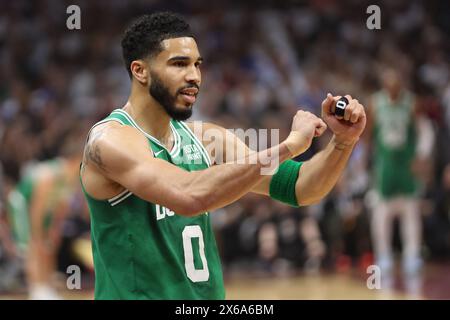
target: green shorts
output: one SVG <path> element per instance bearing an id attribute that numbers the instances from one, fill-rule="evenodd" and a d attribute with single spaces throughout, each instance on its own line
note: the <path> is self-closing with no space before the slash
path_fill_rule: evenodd
<path id="1" fill-rule="evenodd" d="M 30 240 L 31 224 L 29 210 L 29 205 L 25 197 L 21 192 L 16 189 L 11 192 L 8 197 L 8 216 L 10 223 L 14 240 L 19 250 L 23 251 L 27 250 L 29 241 Z M 42 222 L 42 226 L 45 232 L 48 232 L 52 223 L 53 217 L 52 213 L 47 213 L 44 217 Z"/>

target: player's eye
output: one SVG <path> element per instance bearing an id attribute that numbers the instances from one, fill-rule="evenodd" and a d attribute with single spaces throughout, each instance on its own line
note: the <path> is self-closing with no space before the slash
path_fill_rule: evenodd
<path id="1" fill-rule="evenodd" d="M 177 67 L 184 67 L 188 64 L 186 62 L 182 61 L 175 61 L 173 65 Z"/>

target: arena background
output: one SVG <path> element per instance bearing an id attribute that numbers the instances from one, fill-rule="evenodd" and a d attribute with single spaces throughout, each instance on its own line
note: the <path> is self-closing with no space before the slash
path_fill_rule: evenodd
<path id="1" fill-rule="evenodd" d="M 299 107 L 320 114 L 320 103 L 328 91 L 336 95 L 349 93 L 365 105 L 369 96 L 380 88 L 378 73 L 382 67 L 393 66 L 400 70 L 405 85 L 417 95 L 421 111 L 432 121 L 435 138 L 431 163 L 421 179 L 426 183 L 421 195 L 422 251 L 425 262 L 419 291 L 409 292 L 400 268 L 396 274 L 394 291 L 389 293 L 367 287 L 367 267 L 374 263 L 370 231 L 371 186 L 371 146 L 361 141 L 354 150 L 346 171 L 333 191 L 318 205 L 293 209 L 257 195 L 250 195 L 212 215 L 222 257 L 228 299 L 450 299 L 450 293 L 450 99 L 450 3 L 446 1 L 275 1 L 142 1 L 47 1 L 1 0 L 0 6 L 0 299 L 26 299 L 22 262 L 11 241 L 5 202 L 8 194 L 20 178 L 22 170 L 28 163 L 57 157 L 62 149 L 61 139 L 72 127 L 81 125 L 85 135 L 90 126 L 126 101 L 131 84 L 121 58 L 120 40 L 125 25 L 138 15 L 159 10 L 173 10 L 187 17 L 194 31 L 205 62 L 202 67 L 203 83 L 193 118 L 215 122 L 227 128 L 280 128 L 282 138 L 289 132 L 292 115 Z M 58 256 L 59 274 L 55 275 L 55 282 L 66 299 L 92 299 L 94 275 L 90 261 L 89 216 L 82 197 L 74 197 L 71 213 L 64 223 L 62 245 Z M 66 289 L 67 267 L 74 264 L 82 268 L 82 290 Z M 375 3 L 381 8 L 381 30 L 368 30 L 366 7 Z M 74 3 L 81 8 L 81 30 L 68 30 L 66 8 Z M 315 141 L 312 147 L 301 159 L 308 159 L 328 141 L 329 135 Z M 396 223 L 393 242 L 399 255 L 402 246 Z"/>

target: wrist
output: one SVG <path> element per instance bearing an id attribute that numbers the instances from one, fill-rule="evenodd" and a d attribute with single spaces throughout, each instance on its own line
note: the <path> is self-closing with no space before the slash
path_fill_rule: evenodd
<path id="1" fill-rule="evenodd" d="M 291 158 L 293 158 L 299 155 L 304 152 L 304 147 L 302 146 L 306 144 L 306 140 L 304 143 L 299 143 L 299 141 L 305 140 L 305 139 L 301 133 L 296 131 L 291 131 L 289 135 L 283 143 L 287 148 L 290 154 Z"/>
<path id="2" fill-rule="evenodd" d="M 334 146 L 336 149 L 341 150 L 350 149 L 354 147 L 357 142 L 358 142 L 359 138 L 351 138 L 341 137 L 334 135 L 332 136 L 331 142 Z"/>
<path id="3" fill-rule="evenodd" d="M 280 162 L 282 162 L 286 160 L 291 159 L 295 157 L 288 146 L 288 142 L 284 141 L 279 144 L 280 155 L 279 156 Z"/>
<path id="4" fill-rule="evenodd" d="M 282 142 L 281 145 L 284 146 L 287 151 L 289 158 L 291 158 L 291 159 L 295 157 L 296 156 L 294 152 L 294 150 L 292 144 L 288 141 L 286 140 Z"/>

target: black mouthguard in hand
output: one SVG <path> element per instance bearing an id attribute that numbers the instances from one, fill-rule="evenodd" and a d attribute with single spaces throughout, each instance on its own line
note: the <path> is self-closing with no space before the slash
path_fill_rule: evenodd
<path id="1" fill-rule="evenodd" d="M 346 107 L 349 103 L 348 99 L 345 97 L 341 97 L 337 102 L 335 108 L 335 115 L 337 116 L 344 117 L 345 109 Z"/>

